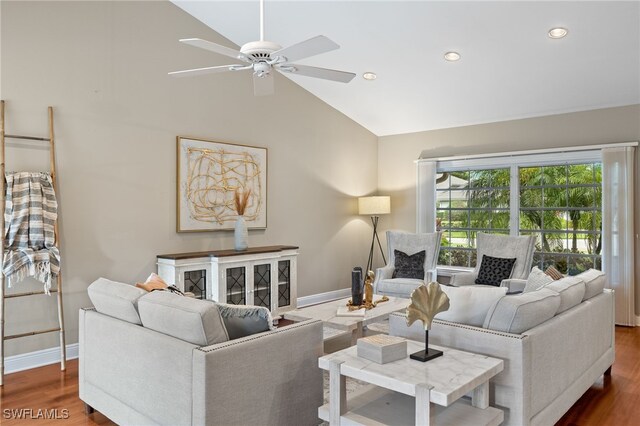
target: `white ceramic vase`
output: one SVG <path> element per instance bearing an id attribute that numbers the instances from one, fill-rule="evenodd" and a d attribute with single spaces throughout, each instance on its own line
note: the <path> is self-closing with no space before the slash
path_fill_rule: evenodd
<path id="1" fill-rule="evenodd" d="M 235 251 L 242 251 L 247 250 L 248 246 L 248 232 L 245 220 L 243 216 L 238 216 L 235 225 L 234 233 L 235 243 Z"/>

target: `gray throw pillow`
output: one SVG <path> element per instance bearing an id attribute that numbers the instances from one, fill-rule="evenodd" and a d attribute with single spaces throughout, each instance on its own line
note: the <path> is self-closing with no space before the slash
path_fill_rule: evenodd
<path id="1" fill-rule="evenodd" d="M 273 322 L 269 309 L 257 306 L 233 305 L 213 302 L 218 308 L 226 328 L 230 340 L 231 340 L 274 329 Z"/>
<path id="2" fill-rule="evenodd" d="M 392 278 L 401 278 L 424 279 L 425 249 L 412 255 L 408 255 L 402 251 L 394 250 L 395 263 Z"/>
<path id="3" fill-rule="evenodd" d="M 487 285 L 500 286 L 502 280 L 510 278 L 512 273 L 516 258 L 502 258 L 483 255 L 481 264 L 475 283 Z"/>

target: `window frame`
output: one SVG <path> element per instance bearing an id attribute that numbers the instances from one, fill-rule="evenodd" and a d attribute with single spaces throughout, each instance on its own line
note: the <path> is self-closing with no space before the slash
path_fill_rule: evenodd
<path id="1" fill-rule="evenodd" d="M 510 168 L 509 235 L 514 236 L 520 235 L 520 192 L 519 167 L 538 167 L 593 163 L 602 163 L 602 149 L 585 149 L 574 151 L 558 151 L 538 153 L 514 153 L 484 157 L 469 158 L 459 157 L 452 157 L 440 159 L 426 159 L 417 161 L 417 212 L 416 225 L 418 232 L 432 232 L 435 228 L 435 217 L 437 217 L 437 204 L 435 176 L 425 176 L 428 172 L 427 168 L 431 167 L 435 173 L 506 168 Z M 437 265 L 438 273 L 445 275 L 460 271 L 469 271 L 475 268 L 444 265 Z M 600 210 L 601 214 L 605 206 L 601 202 Z M 429 218 L 433 218 L 433 226 L 428 223 Z M 430 164 L 426 168 L 420 166 Z"/>

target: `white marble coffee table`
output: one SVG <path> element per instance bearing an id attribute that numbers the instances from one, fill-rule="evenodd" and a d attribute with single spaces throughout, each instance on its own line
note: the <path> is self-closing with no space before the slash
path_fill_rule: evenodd
<path id="1" fill-rule="evenodd" d="M 489 380 L 503 370 L 503 360 L 457 350 L 429 345 L 444 352 L 443 356 L 424 363 L 407 358 L 382 365 L 357 356 L 357 347 L 351 347 L 319 358 L 319 367 L 329 371 L 330 389 L 329 403 L 319 408 L 319 418 L 329 422 L 331 426 L 342 424 L 383 425 L 498 425 L 505 419 L 502 410 L 489 406 Z M 372 384 L 346 398 L 345 377 L 349 377 Z M 424 343 L 408 341 L 408 354 L 424 349 Z M 460 398 L 472 391 L 471 401 Z"/>
<path id="2" fill-rule="evenodd" d="M 336 313 L 339 306 L 345 306 L 351 298 L 347 298 L 302 308 L 284 313 L 284 318 L 290 320 L 297 321 L 301 321 L 309 319 L 317 319 L 321 320 L 328 326 L 332 328 L 352 333 L 352 345 L 356 344 L 357 339 L 363 336 L 363 327 L 369 324 L 387 319 L 391 313 L 403 310 L 410 304 L 411 300 L 393 297 L 389 297 L 389 301 L 378 303 L 375 308 L 366 311 L 364 317 L 347 317 L 337 316 Z M 373 300 L 378 300 L 383 296 L 374 295 Z"/>

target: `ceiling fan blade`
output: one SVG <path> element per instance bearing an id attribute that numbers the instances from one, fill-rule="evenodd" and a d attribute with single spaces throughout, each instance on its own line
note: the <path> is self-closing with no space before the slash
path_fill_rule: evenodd
<path id="1" fill-rule="evenodd" d="M 291 62 L 323 53 L 334 50 L 339 49 L 340 46 L 328 38 L 322 35 L 320 35 L 305 41 L 286 47 L 270 54 L 272 58 L 276 56 L 284 57 L 286 62 Z"/>
<path id="2" fill-rule="evenodd" d="M 263 74 L 261 77 L 256 73 L 253 74 L 254 92 L 254 96 L 263 96 L 270 95 L 274 93 L 274 80 L 272 74 Z"/>
<path id="3" fill-rule="evenodd" d="M 239 51 L 205 40 L 197 38 L 191 38 L 189 39 L 180 39 L 179 41 L 188 45 L 200 48 L 224 55 L 247 62 L 251 62 L 251 60 L 244 54 Z"/>
<path id="4" fill-rule="evenodd" d="M 349 72 L 328 69 L 296 64 L 285 64 L 276 67 L 280 71 L 300 75 L 329 80 L 346 83 L 350 82 L 354 78 L 356 74 Z"/>
<path id="5" fill-rule="evenodd" d="M 219 66 L 200 68 L 179 71 L 169 72 L 168 75 L 175 77 L 195 76 L 200 75 L 208 74 L 225 72 L 234 70 L 231 68 L 237 67 L 244 68 L 244 65 L 226 65 L 222 66 Z"/>

